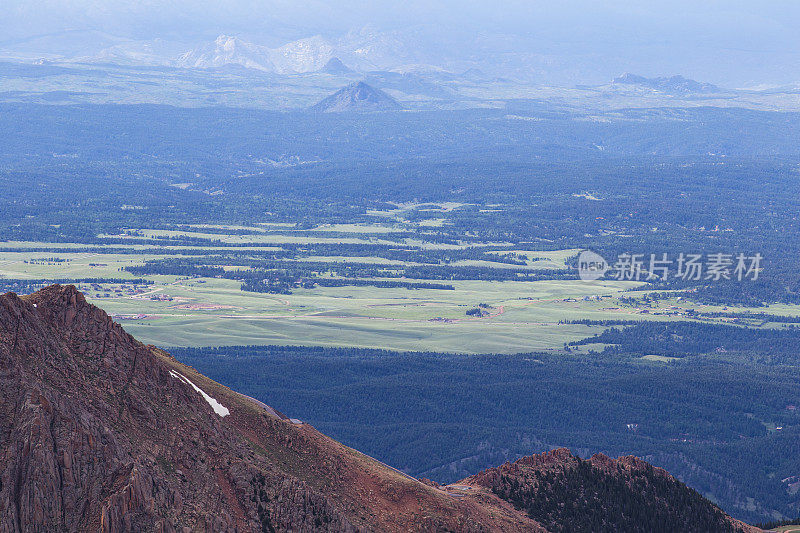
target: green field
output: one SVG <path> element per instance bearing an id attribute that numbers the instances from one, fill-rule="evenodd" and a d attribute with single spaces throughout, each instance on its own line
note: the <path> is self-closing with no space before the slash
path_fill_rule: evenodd
<path id="1" fill-rule="evenodd" d="M 106 310 L 142 341 L 163 346 L 263 345 L 267 344 L 345 346 L 405 350 L 473 353 L 490 352 L 563 351 L 564 344 L 601 332 L 603 326 L 563 323 L 578 320 L 695 320 L 701 313 L 754 311 L 800 317 L 800 306 L 775 305 L 757 310 L 699 305 L 679 297 L 647 303 L 631 302 L 620 297 L 640 297 L 648 293 L 635 290 L 641 283 L 611 280 L 591 282 L 575 280 L 503 281 L 467 280 L 448 281 L 456 290 L 415 289 L 362 286 L 295 288 L 290 294 L 246 293 L 235 279 L 202 278 L 168 275 L 148 275 L 149 286 L 111 283 L 79 284 L 91 302 Z M 166 242 L 158 247 L 162 255 L 144 254 L 154 245 L 135 243 L 138 238 L 192 237 L 200 241 L 193 248 L 212 255 L 225 247 L 223 243 L 242 245 L 238 250 L 248 250 L 247 244 L 258 244 L 257 250 L 281 249 L 286 243 L 384 243 L 380 236 L 409 228 L 398 220 L 384 223 L 322 225 L 306 234 L 285 223 L 247 227 L 204 226 L 191 230 L 134 230 L 124 233 L 130 244 L 91 245 L 94 250 L 115 249 L 115 253 L 84 253 L 85 245 L 23 242 L 0 242 L 0 279 L 38 280 L 103 278 L 134 279 L 124 268 L 174 256 L 169 252 L 187 248 Z M 577 250 L 536 251 L 503 249 L 496 253 L 514 253 L 534 259 L 519 265 L 480 260 L 452 261 L 454 267 L 518 268 L 523 270 L 562 269 Z M 416 265 L 420 263 L 375 257 L 311 254 L 303 261 L 368 264 L 377 266 Z M 468 316 L 466 312 L 484 303 L 484 316 Z M 422 237 L 412 240 L 420 248 L 446 246 L 425 242 Z M 224 234 L 225 230 L 246 230 L 248 234 Z M 233 264 L 224 266 L 227 272 L 241 267 Z M 581 346 L 581 352 L 603 346 Z M 327 232 L 338 232 L 336 237 L 319 236 Z M 25 251 L 39 248 L 58 251 Z M 490 249 L 494 243 L 482 243 Z"/>
<path id="2" fill-rule="evenodd" d="M 602 328 L 559 324 L 559 320 L 579 318 L 587 315 L 605 317 L 607 312 L 560 301 L 566 298 L 581 298 L 599 293 L 614 295 L 632 284 L 628 282 L 608 282 L 596 285 L 573 281 L 508 282 L 470 281 L 453 282 L 456 291 L 392 289 L 368 287 L 320 287 L 296 290 L 290 296 L 243 292 L 236 281 L 212 278 L 186 279 L 173 276 L 148 276 L 155 283 L 138 294 L 117 293 L 119 285 L 102 286 L 102 291 L 85 284 L 80 286 L 91 302 L 101 307 L 121 321 L 128 330 L 143 341 L 164 346 L 196 346 L 238 344 L 293 344 L 370 347 L 415 350 L 479 352 L 511 352 L 561 349 L 564 343 L 598 332 Z M 7 278 L 50 279 L 93 277 L 134 278 L 118 269 L 129 264 L 140 264 L 153 257 L 134 254 L 60 254 L 61 263 L 32 264 L 24 262 L 53 256 L 46 253 L 0 252 L 0 272 Z M 494 308 L 487 318 L 467 317 L 465 311 L 485 302 Z M 135 315 L 146 315 L 138 319 L 129 318 Z"/>

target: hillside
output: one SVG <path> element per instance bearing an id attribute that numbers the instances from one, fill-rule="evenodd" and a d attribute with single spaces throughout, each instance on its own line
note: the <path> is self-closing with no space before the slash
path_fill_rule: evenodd
<path id="1" fill-rule="evenodd" d="M 33 531 L 501 531 L 544 531 L 538 520 L 554 531 L 581 531 L 575 517 L 603 517 L 610 525 L 622 523 L 633 500 L 637 518 L 645 525 L 666 516 L 683 516 L 688 525 L 702 523 L 718 531 L 747 530 L 665 473 L 639 461 L 623 459 L 613 474 L 615 493 L 595 493 L 606 499 L 582 499 L 577 507 L 557 484 L 528 483 L 554 471 L 568 472 L 585 463 L 563 452 L 527 458 L 447 487 L 422 483 L 328 438 L 306 424 L 302 424 L 214 382 L 153 347 L 139 343 L 73 287 L 54 285 L 22 299 L 11 292 L 0 297 L 0 532 Z M 597 491 L 598 475 L 570 478 L 570 490 Z M 576 513 L 540 512 L 568 501 Z M 606 468 L 593 458 L 596 468 Z"/>
<path id="2" fill-rule="evenodd" d="M 710 502 L 663 470 L 631 456 L 611 459 L 599 453 L 585 461 L 562 448 L 487 470 L 464 480 L 461 484 L 485 487 L 529 514 L 550 531 L 559 532 L 591 531 L 595 533 L 620 531 L 649 533 L 683 531 L 712 531 L 717 532 L 758 531 L 731 519 Z"/>

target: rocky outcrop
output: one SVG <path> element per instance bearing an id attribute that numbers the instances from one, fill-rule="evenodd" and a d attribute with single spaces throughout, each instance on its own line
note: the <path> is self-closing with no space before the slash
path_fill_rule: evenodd
<path id="1" fill-rule="evenodd" d="M 757 529 L 732 519 L 712 503 L 661 469 L 632 456 L 613 459 L 599 453 L 584 461 L 563 448 L 524 458 L 482 472 L 464 480 L 462 484 L 484 487 L 526 512 L 550 531 L 589 532 L 639 531 L 643 532 L 698 531 L 731 532 L 755 532 Z"/>
<path id="2" fill-rule="evenodd" d="M 224 495 L 210 482 L 216 476 L 232 477 L 227 464 L 217 465 L 211 451 L 244 452 L 209 411 L 204 399 L 170 375 L 169 370 L 152 351 L 129 336 L 102 311 L 88 304 L 73 287 L 52 287 L 23 300 L 12 294 L 0 297 L 0 395 L 4 409 L 0 445 L 0 509 L 2 515 L 0 531 L 141 531 L 173 528 L 183 524 L 220 532 L 253 522 L 246 515 L 236 517 L 226 509 L 248 504 L 245 494 Z"/>

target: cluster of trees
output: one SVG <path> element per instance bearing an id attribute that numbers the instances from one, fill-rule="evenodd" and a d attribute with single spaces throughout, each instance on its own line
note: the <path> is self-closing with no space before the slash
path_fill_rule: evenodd
<path id="1" fill-rule="evenodd" d="M 403 288 L 411 290 L 418 289 L 451 290 L 455 290 L 454 286 L 448 284 L 386 280 L 339 278 L 317 278 L 295 281 L 272 278 L 259 281 L 254 279 L 246 279 L 242 285 L 242 290 L 253 292 L 285 294 L 290 294 L 293 288 L 314 288 L 315 286 L 330 287 L 363 286 L 370 286 L 378 288 Z"/>
<path id="2" fill-rule="evenodd" d="M 599 343 L 611 345 L 602 350 L 604 354 L 618 354 L 659 355 L 673 357 L 683 357 L 691 355 L 723 353 L 733 352 L 755 354 L 794 361 L 800 361 L 800 328 L 793 325 L 778 329 L 769 328 L 759 329 L 729 325 L 713 324 L 685 321 L 675 322 L 640 321 L 628 323 L 627 327 L 612 327 L 597 335 L 568 344 L 572 346 Z M 599 325 L 613 325 L 610 321 Z M 625 324 L 617 321 L 616 325 Z"/>
<path id="3" fill-rule="evenodd" d="M 231 279 L 242 282 L 242 290 L 253 292 L 285 294 L 290 294 L 292 290 L 298 288 L 358 286 L 372 286 L 380 288 L 433 289 L 444 290 L 455 290 L 451 284 L 377 278 L 407 278 L 403 270 L 385 270 L 370 264 L 361 264 L 337 262 L 253 262 L 247 269 L 231 270 L 218 266 L 211 266 L 203 263 L 220 261 L 207 258 L 181 259 L 169 259 L 149 261 L 143 265 L 125 267 L 126 270 L 137 275 L 149 275 L 156 274 L 195 277 L 213 277 Z M 335 273 L 336 277 L 331 277 L 327 275 Z M 231 261 L 221 261 L 227 265 Z"/>
<path id="4" fill-rule="evenodd" d="M 168 258 L 148 261 L 143 265 L 124 267 L 127 271 L 139 276 L 150 275 L 166 275 L 216 277 L 242 281 L 243 290 L 259 292 L 288 293 L 292 288 L 320 286 L 347 286 L 367 285 L 381 287 L 427 288 L 453 290 L 452 284 L 413 282 L 408 280 L 426 280 L 437 281 L 460 280 L 525 281 L 543 279 L 575 279 L 576 273 L 567 270 L 551 269 L 494 268 L 483 266 L 459 266 L 443 265 L 407 266 L 399 264 L 383 265 L 367 263 L 332 261 L 275 260 L 244 254 L 232 255 L 214 250 L 205 256 L 193 257 Z M 236 265 L 244 268 L 231 270 L 216 265 Z M 387 280 L 379 278 L 399 278 L 395 280 Z"/>
<path id="5" fill-rule="evenodd" d="M 578 532 L 595 533 L 612 532 L 670 533 L 676 531 L 712 531 L 721 533 L 738 531 L 719 508 L 695 491 L 657 472 L 650 465 L 641 470 L 626 471 L 619 465 L 616 470 L 605 470 L 594 466 L 591 462 L 579 459 L 576 464 L 568 464 L 541 469 L 523 468 L 520 474 L 502 474 L 496 479 L 492 488 L 497 495 L 511 502 L 550 531 L 567 533 Z"/>
<path id="6" fill-rule="evenodd" d="M 762 522 L 755 524 L 755 526 L 763 530 L 771 530 L 776 529 L 780 527 L 796 525 L 800 525 L 800 517 L 795 519 L 779 520 L 773 520 Z"/>
<path id="7" fill-rule="evenodd" d="M 54 284 L 127 284 L 149 285 L 154 282 L 139 278 L 135 279 L 121 278 L 81 278 L 77 279 L 73 278 L 67 279 L 20 279 L 0 278 L 0 293 L 10 292 L 14 292 L 18 294 L 29 294 L 47 286 Z"/>

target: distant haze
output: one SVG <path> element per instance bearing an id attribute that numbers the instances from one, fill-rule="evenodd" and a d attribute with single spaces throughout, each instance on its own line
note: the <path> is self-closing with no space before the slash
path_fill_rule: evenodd
<path id="1" fill-rule="evenodd" d="M 24 59 L 95 56 L 122 42 L 130 49 L 148 51 L 127 56 L 153 62 L 156 55 L 170 58 L 213 42 L 220 35 L 233 36 L 262 47 L 278 48 L 295 40 L 318 36 L 335 43 L 349 35 L 366 33 L 381 46 L 380 68 L 413 64 L 458 71 L 476 67 L 490 74 L 553 84 L 602 83 L 626 71 L 649 76 L 681 75 L 729 87 L 792 84 L 800 83 L 800 2 L 788 1 L 577 1 L 546 2 L 524 1 L 432 1 L 292 0 L 190 0 L 5 0 L 0 26 L 0 58 Z"/>

